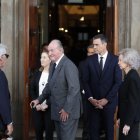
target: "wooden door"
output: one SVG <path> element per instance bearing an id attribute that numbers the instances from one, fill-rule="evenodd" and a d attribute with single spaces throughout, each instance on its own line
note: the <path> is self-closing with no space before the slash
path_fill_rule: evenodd
<path id="1" fill-rule="evenodd" d="M 29 140 L 30 138 L 30 133 L 32 129 L 31 120 L 31 115 L 30 115 L 31 110 L 29 105 L 30 101 L 29 94 L 29 87 L 30 77 L 31 77 L 34 70 L 38 67 L 39 63 L 39 57 L 40 53 L 39 44 L 39 27 L 38 23 L 39 23 L 38 17 L 38 13 L 37 2 L 36 0 L 25 0 L 25 14 L 24 35 L 25 39 L 24 56 L 24 78 L 25 76 L 24 83 L 24 99 L 23 115 L 24 113 L 23 120 L 24 127 L 23 134 L 23 140 Z"/>
<path id="2" fill-rule="evenodd" d="M 109 44 L 108 42 L 108 47 L 109 51 L 114 52 L 112 53 L 117 54 L 118 50 L 118 0 L 106 0 L 106 13 L 105 32 L 108 38 Z"/>
<path id="3" fill-rule="evenodd" d="M 30 73 L 39 66 L 39 59 L 40 55 L 39 34 L 40 33 L 39 28 L 39 15 L 37 6 L 34 2 L 34 0 L 30 0 L 29 15 L 30 19 L 29 17 L 29 63 Z"/>
<path id="4" fill-rule="evenodd" d="M 118 54 L 118 0 L 106 0 L 106 27 L 105 25 L 106 29 L 106 34 L 108 37 L 109 42 L 108 45 L 109 49 L 108 47 L 109 51 L 110 51 L 115 54 Z M 117 128 L 115 123 L 117 119 L 117 114 L 118 108 L 116 108 L 116 111 L 114 117 L 114 140 L 117 140 Z"/>

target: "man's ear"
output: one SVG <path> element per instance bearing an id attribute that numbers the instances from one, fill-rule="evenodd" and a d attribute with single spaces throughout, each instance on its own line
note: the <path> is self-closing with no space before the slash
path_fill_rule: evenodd
<path id="1" fill-rule="evenodd" d="M 106 47 L 107 47 L 107 43 L 105 42 L 102 44 Z"/>
<path id="2" fill-rule="evenodd" d="M 2 58 L 0 56 L 0 62 L 2 62 Z"/>

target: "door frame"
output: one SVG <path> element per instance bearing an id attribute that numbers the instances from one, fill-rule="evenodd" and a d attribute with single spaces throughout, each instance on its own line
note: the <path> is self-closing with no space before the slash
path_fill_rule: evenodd
<path id="1" fill-rule="evenodd" d="M 118 52 L 118 25 L 119 27 L 118 20 L 118 0 L 106 0 L 106 15 L 105 30 L 106 28 L 105 32 L 108 38 L 108 48 L 112 53 L 117 54 Z"/>
<path id="2" fill-rule="evenodd" d="M 24 11 L 24 44 L 24 86 L 23 109 L 23 140 L 29 140 L 30 124 L 30 113 L 29 108 L 30 110 L 29 103 L 29 87 L 28 89 L 29 83 L 29 50 L 29 42 L 30 38 L 29 33 L 30 24 L 29 26 L 30 13 L 29 14 L 30 6 L 30 0 L 25 0 Z M 113 6 L 112 13 L 113 11 L 112 18 L 112 26 L 113 28 L 110 32 L 109 28 L 110 28 L 106 23 L 106 35 L 110 38 L 113 45 L 113 51 L 116 55 L 118 52 L 118 0 L 112 0 L 113 2 Z M 110 17 L 106 17 L 106 22 L 107 20 Z M 116 140 L 116 137 L 115 135 L 114 140 Z M 107 1 L 109 0 L 105 0 Z M 115 134 L 116 135 L 116 132 Z"/>

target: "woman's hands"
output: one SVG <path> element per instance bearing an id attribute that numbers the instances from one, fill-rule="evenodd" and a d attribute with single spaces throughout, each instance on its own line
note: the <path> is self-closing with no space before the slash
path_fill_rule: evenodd
<path id="1" fill-rule="evenodd" d="M 11 136 L 10 135 L 12 134 L 13 130 L 13 124 L 11 123 L 7 125 L 7 135 Z"/>
<path id="2" fill-rule="evenodd" d="M 125 135 L 128 135 L 130 128 L 130 126 L 126 125 L 124 125 L 122 133 Z"/>
<path id="3" fill-rule="evenodd" d="M 131 127 L 125 124 L 123 128 L 122 132 L 125 136 L 128 135 L 130 128 Z M 120 120 L 119 118 L 116 122 L 116 125 L 119 129 L 120 124 Z"/>
<path id="4" fill-rule="evenodd" d="M 120 119 L 117 119 L 116 124 L 117 128 L 119 128 L 120 124 Z"/>

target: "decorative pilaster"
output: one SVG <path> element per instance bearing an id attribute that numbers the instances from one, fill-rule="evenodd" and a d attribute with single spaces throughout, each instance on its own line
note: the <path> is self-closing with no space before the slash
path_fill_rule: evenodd
<path id="1" fill-rule="evenodd" d="M 119 11 L 118 9 L 119 13 L 119 50 L 123 48 L 130 47 L 131 47 L 131 17 L 132 9 L 131 11 L 132 5 L 132 0 L 118 0 L 119 6 Z"/>

